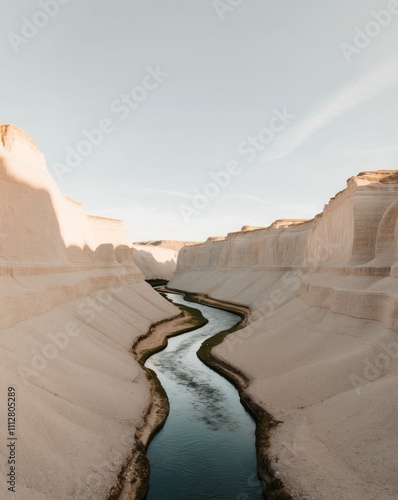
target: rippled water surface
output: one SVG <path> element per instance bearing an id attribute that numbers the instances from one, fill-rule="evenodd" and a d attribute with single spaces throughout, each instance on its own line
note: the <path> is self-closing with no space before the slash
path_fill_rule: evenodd
<path id="1" fill-rule="evenodd" d="M 146 366 L 155 370 L 170 399 L 170 414 L 163 429 L 156 435 L 149 447 L 148 454 L 151 464 L 150 489 L 147 498 L 153 500 L 254 500 L 263 499 L 261 486 L 256 474 L 255 437 L 255 423 L 240 403 L 238 392 L 228 381 L 207 367 L 197 358 L 196 353 L 203 341 L 207 338 L 236 324 L 241 319 L 237 315 L 198 304 L 187 303 L 181 295 L 167 294 L 176 303 L 182 303 L 201 310 L 204 316 L 209 319 L 209 323 L 200 329 L 171 339 L 166 350 L 154 355 L 147 361 Z"/>

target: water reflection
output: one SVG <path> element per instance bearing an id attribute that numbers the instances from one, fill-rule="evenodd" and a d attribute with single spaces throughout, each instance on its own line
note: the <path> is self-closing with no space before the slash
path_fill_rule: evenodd
<path id="1" fill-rule="evenodd" d="M 256 469 L 254 422 L 240 404 L 238 392 L 230 383 L 200 362 L 195 353 L 205 339 L 236 324 L 241 319 L 237 315 L 198 304 L 194 304 L 209 320 L 208 324 L 198 330 L 170 339 L 166 350 L 154 355 L 145 364 L 155 370 L 170 399 L 170 414 L 164 427 L 155 437 L 148 450 L 148 455 L 151 462 L 151 479 L 148 500 L 221 500 L 226 499 L 231 500 L 247 498 L 255 500 L 263 498 L 260 484 L 255 473 Z M 174 294 L 167 294 L 173 301 L 189 305 L 181 296 Z"/>

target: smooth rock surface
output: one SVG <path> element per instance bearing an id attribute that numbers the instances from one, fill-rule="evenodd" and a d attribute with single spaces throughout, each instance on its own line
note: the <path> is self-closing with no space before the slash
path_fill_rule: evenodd
<path id="1" fill-rule="evenodd" d="M 176 268 L 178 253 L 179 252 L 171 249 L 148 246 L 133 245 L 133 256 L 134 260 L 146 279 L 162 279 L 169 280 L 174 273 Z"/>
<path id="2" fill-rule="evenodd" d="M 218 357 L 243 371 L 251 381 L 248 391 L 251 397 L 282 422 L 273 433 L 269 451 L 274 469 L 296 497 L 329 500 L 391 500 L 398 497 L 398 407 L 397 398 L 398 376 L 398 232 L 397 225 L 398 203 L 398 171 L 363 172 L 348 181 L 346 189 L 334 197 L 319 215 L 310 221 L 278 221 L 267 229 L 246 228 L 242 231 L 181 250 L 175 275 L 169 285 L 174 288 L 207 294 L 215 298 L 251 306 L 250 322 L 246 328 L 231 335 L 213 351 Z"/>
<path id="3" fill-rule="evenodd" d="M 197 243 L 190 242 L 167 240 L 152 241 L 133 243 L 133 250 L 134 260 L 146 279 L 162 279 L 169 280 L 174 273 L 176 269 L 178 254 L 183 247 L 192 245 Z"/>
<path id="4" fill-rule="evenodd" d="M 31 499 L 105 499 L 135 443 L 135 432 L 142 424 L 150 403 L 149 387 L 145 376 L 130 351 L 135 338 L 146 333 L 151 324 L 178 314 L 179 310 L 165 300 L 148 285 L 134 261 L 129 237 L 121 221 L 88 216 L 81 205 L 63 196 L 48 172 L 43 156 L 27 134 L 15 126 L 1 125 L 0 130 L 0 396 L 2 403 L 0 415 L 0 498 Z M 16 458 L 17 464 L 16 494 L 7 491 L 8 456 L 7 441 L 7 389 L 10 385 L 17 390 Z"/>

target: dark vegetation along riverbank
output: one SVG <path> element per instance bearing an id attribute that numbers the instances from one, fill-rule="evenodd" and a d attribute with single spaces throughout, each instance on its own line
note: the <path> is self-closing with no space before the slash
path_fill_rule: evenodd
<path id="1" fill-rule="evenodd" d="M 155 288 L 156 287 L 165 286 L 168 284 L 168 280 L 162 279 L 149 279 L 145 281 L 150 285 Z"/>
<path id="2" fill-rule="evenodd" d="M 272 469 L 267 453 L 269 446 L 270 434 L 273 428 L 280 423 L 273 418 L 272 415 L 267 412 L 248 397 L 245 390 L 249 382 L 242 372 L 231 366 L 213 356 L 211 352 L 213 348 L 222 342 L 228 335 L 245 327 L 250 311 L 248 307 L 223 301 L 219 301 L 202 294 L 196 294 L 183 291 L 185 300 L 199 303 L 231 312 L 240 316 L 242 320 L 231 328 L 221 332 L 205 341 L 202 345 L 197 354 L 200 360 L 209 367 L 229 380 L 237 387 L 242 404 L 252 416 L 256 423 L 256 439 L 257 461 L 258 474 L 263 486 L 264 495 L 267 500 L 291 500 L 292 496 L 277 477 Z M 180 290 L 167 289 L 167 291 L 181 293 Z"/>
<path id="3" fill-rule="evenodd" d="M 169 412 L 168 398 L 154 371 L 149 369 L 144 366 L 147 359 L 153 354 L 167 348 L 167 338 L 186 333 L 201 327 L 208 323 L 207 319 L 196 309 L 178 305 L 182 313 L 174 318 L 157 323 L 151 326 L 146 335 L 139 337 L 132 347 L 132 352 L 144 371 L 150 386 L 151 398 L 151 404 L 144 419 L 144 425 L 136 433 L 136 444 L 131 456 L 120 472 L 117 483 L 110 490 L 108 500 L 128 500 L 135 499 L 140 500 L 145 498 L 149 487 L 150 464 L 146 456 L 146 451 L 153 436 L 163 427 Z"/>
<path id="4" fill-rule="evenodd" d="M 145 425 L 136 432 L 136 446 L 132 453 L 132 456 L 119 475 L 117 484 L 113 487 L 107 500 L 118 500 L 145 499 L 149 486 L 150 465 L 146 455 L 146 451 L 153 436 L 163 427 L 169 412 L 168 398 L 155 373 L 144 366 L 147 359 L 153 354 L 166 348 L 168 338 L 192 331 L 205 325 L 208 321 L 199 310 L 182 305 L 176 304 L 181 310 L 181 314 L 173 319 L 163 321 L 152 325 L 147 334 L 138 338 L 132 348 L 132 352 L 144 370 L 150 385 L 151 395 L 151 404 L 145 417 Z M 197 354 L 200 360 L 212 369 L 229 380 L 238 390 L 242 404 L 252 416 L 256 423 L 257 470 L 263 487 L 265 498 L 269 500 L 292 500 L 291 496 L 279 479 L 275 476 L 267 455 L 271 430 L 279 423 L 267 412 L 248 397 L 245 391 L 248 385 L 248 381 L 244 374 L 233 367 L 219 360 L 211 354 L 211 350 L 224 340 L 226 336 L 244 327 L 246 324 L 250 309 L 244 306 L 216 300 L 200 294 L 196 294 L 165 288 L 157 290 L 161 292 L 182 293 L 186 301 L 195 302 L 234 313 L 241 317 L 241 321 L 230 329 L 220 332 L 203 343 Z"/>

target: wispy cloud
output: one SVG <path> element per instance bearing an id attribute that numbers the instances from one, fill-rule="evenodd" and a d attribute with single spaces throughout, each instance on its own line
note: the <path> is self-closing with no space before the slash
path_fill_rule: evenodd
<path id="1" fill-rule="evenodd" d="M 394 56 L 386 62 L 380 65 L 354 84 L 341 90 L 338 94 L 328 100 L 309 116 L 303 119 L 295 126 L 290 127 L 285 134 L 275 141 L 261 158 L 261 163 L 264 164 L 276 159 L 284 158 L 291 153 L 321 129 L 356 106 L 373 98 L 385 91 L 396 87 L 398 83 L 398 56 Z"/>

